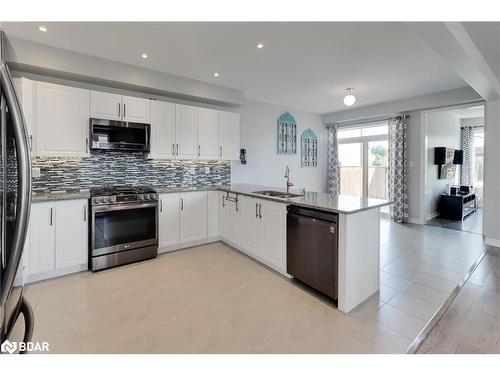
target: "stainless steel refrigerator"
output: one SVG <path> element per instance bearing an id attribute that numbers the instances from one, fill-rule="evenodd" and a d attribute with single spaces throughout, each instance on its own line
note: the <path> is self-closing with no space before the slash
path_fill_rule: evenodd
<path id="1" fill-rule="evenodd" d="M 22 257 L 27 233 L 31 203 L 31 160 L 26 126 L 8 67 L 3 60 L 4 35 L 0 30 L 0 114 L 1 118 L 0 129 L 0 264 L 0 344 L 10 339 L 13 334 L 13 328 L 23 323 L 25 327 L 20 339 L 24 342 L 31 341 L 33 329 L 33 314 L 28 302 L 23 296 L 24 284 Z"/>

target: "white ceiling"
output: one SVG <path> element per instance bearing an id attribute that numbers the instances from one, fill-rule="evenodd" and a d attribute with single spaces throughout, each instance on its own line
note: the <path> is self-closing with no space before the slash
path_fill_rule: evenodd
<path id="1" fill-rule="evenodd" d="M 277 23 L 174 23 L 170 22 L 154 23 L 87 23 L 81 22 L 43 23 L 49 30 L 45 33 L 38 31 L 39 23 L 24 23 L 2 22 L 2 28 L 10 35 L 65 49 L 242 90 L 248 98 L 318 113 L 326 113 L 346 109 L 342 102 L 346 87 L 354 87 L 357 100 L 355 107 L 373 104 L 466 86 L 464 82 L 422 41 L 402 23 Z M 262 40 L 265 48 L 258 50 L 255 45 Z M 143 51 L 150 56 L 146 61 L 140 57 Z M 212 77 L 215 70 L 221 74 L 218 78 Z"/>

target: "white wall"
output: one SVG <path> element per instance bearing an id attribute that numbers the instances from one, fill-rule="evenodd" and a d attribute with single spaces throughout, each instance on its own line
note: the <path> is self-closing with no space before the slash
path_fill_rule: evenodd
<path id="1" fill-rule="evenodd" d="M 499 143 L 500 137 L 500 100 L 495 100 L 486 102 L 485 111 L 485 159 L 484 190 L 484 198 L 483 233 L 486 238 L 486 243 L 500 247 L 500 151 Z"/>
<path id="2" fill-rule="evenodd" d="M 265 103 L 253 100 L 246 99 L 244 105 L 238 110 L 241 114 L 241 148 L 247 149 L 247 164 L 243 165 L 238 161 L 232 162 L 232 182 L 241 182 L 285 188 L 284 170 L 288 164 L 290 170 L 290 179 L 294 184 L 294 188 L 305 188 L 311 191 L 326 192 L 327 178 L 327 131 L 321 120 L 320 115 Z M 286 111 L 290 112 L 297 122 L 297 141 L 299 142 L 300 136 L 305 129 L 312 128 L 318 137 L 318 166 L 313 168 L 302 168 L 300 160 L 300 146 L 296 155 L 277 155 L 277 121 L 280 115 Z"/>
<path id="3" fill-rule="evenodd" d="M 449 111 L 434 111 L 424 113 L 426 153 L 426 170 L 425 193 L 425 208 L 426 220 L 438 215 L 438 204 L 440 196 L 445 190 L 447 184 L 455 184 L 458 180 L 459 171 L 457 171 L 455 179 L 438 179 L 438 166 L 434 165 L 434 147 L 447 147 L 455 149 L 460 149 L 460 120 Z"/>

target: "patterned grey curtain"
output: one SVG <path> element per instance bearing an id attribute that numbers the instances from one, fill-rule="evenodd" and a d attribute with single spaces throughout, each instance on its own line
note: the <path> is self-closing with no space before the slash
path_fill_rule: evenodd
<path id="1" fill-rule="evenodd" d="M 473 138 L 473 128 L 469 126 L 461 128 L 461 139 L 463 154 L 463 163 L 461 167 L 460 182 L 461 185 L 472 185 L 472 160 Z"/>
<path id="2" fill-rule="evenodd" d="M 388 121 L 389 129 L 388 171 L 389 177 L 389 199 L 395 203 L 390 208 L 390 216 L 393 221 L 400 223 L 404 223 L 408 221 L 407 168 L 407 149 L 406 120 L 402 117 L 398 117 Z"/>
<path id="3" fill-rule="evenodd" d="M 328 125 L 328 192 L 332 194 L 340 194 L 340 171 L 338 153 L 338 149 L 337 136 L 338 126 L 334 124 Z"/>

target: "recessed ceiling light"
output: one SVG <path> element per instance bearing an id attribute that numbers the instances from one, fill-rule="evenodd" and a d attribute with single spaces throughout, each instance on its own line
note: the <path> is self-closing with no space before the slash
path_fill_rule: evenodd
<path id="1" fill-rule="evenodd" d="M 44 26 L 40 26 L 39 25 L 38 30 L 43 32 L 47 32 L 47 28 Z"/>
<path id="2" fill-rule="evenodd" d="M 144 59 L 147 59 L 148 57 L 149 56 L 145 53 L 144 53 L 140 56 Z"/>
<path id="3" fill-rule="evenodd" d="M 263 43 L 258 43 L 257 46 L 258 49 L 262 49 L 264 47 Z"/>
<path id="4" fill-rule="evenodd" d="M 218 77 L 219 75 L 219 73 L 218 72 L 214 72 L 213 75 L 214 77 Z"/>

